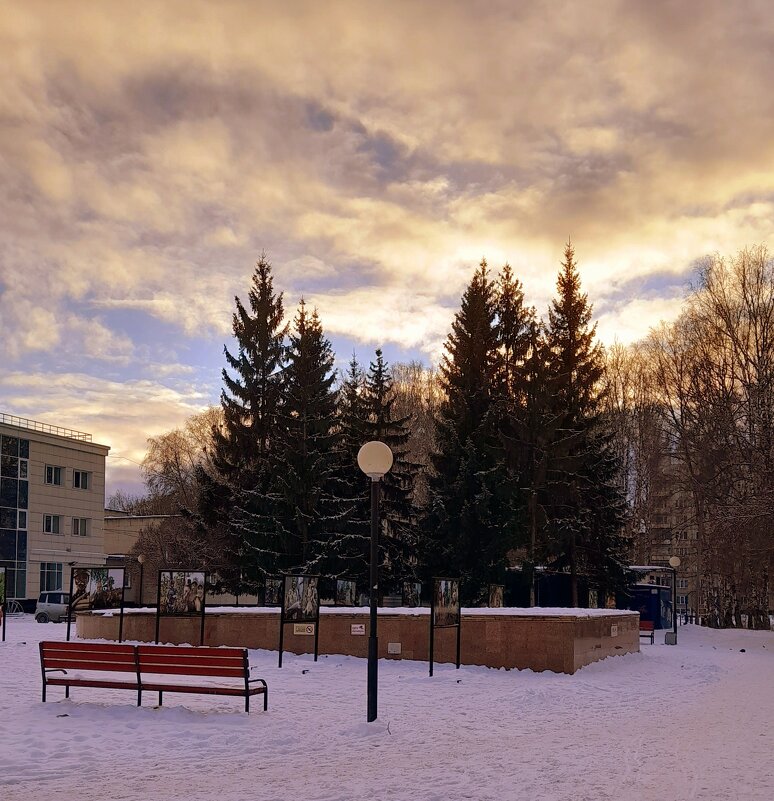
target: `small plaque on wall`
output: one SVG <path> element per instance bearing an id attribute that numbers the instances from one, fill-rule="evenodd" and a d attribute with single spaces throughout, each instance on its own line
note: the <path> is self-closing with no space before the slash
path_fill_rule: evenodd
<path id="1" fill-rule="evenodd" d="M 300 624 L 296 623 L 293 627 L 293 631 L 294 635 L 314 636 L 315 631 L 315 624 L 310 623 L 306 624 Z"/>
<path id="2" fill-rule="evenodd" d="M 618 635 L 618 627 L 616 624 L 612 624 L 610 630 L 610 636 L 613 637 L 617 637 Z"/>
<path id="3" fill-rule="evenodd" d="M 351 624 L 351 635 L 365 635 L 365 624 Z"/>
<path id="4" fill-rule="evenodd" d="M 388 642 L 388 654 L 393 655 L 400 655 L 402 651 L 402 646 L 400 642 Z"/>

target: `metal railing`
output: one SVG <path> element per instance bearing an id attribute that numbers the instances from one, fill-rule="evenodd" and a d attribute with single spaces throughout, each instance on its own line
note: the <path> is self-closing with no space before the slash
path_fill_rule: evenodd
<path id="1" fill-rule="evenodd" d="M 81 441 L 92 442 L 92 435 L 88 433 L 52 425 L 29 419 L 5 413 L 0 413 L 0 422 L 5 424 Z"/>

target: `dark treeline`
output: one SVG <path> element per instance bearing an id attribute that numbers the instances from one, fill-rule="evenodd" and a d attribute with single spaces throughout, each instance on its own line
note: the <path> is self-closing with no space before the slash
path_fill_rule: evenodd
<path id="1" fill-rule="evenodd" d="M 523 286 L 507 264 L 494 276 L 482 260 L 464 293 L 436 374 L 416 364 L 389 366 L 378 349 L 366 367 L 353 356 L 343 377 L 336 375 L 332 350 L 317 312 L 301 302 L 290 325 L 286 325 L 283 293 L 275 290 L 271 267 L 265 256 L 257 264 L 245 303 L 237 297 L 233 319 L 234 349 L 225 348 L 221 407 L 189 422 L 191 429 L 153 438 L 145 466 L 147 484 L 185 512 L 166 527 L 184 544 L 189 561 L 195 553 L 258 579 L 285 571 L 308 571 L 366 581 L 370 530 L 369 481 L 357 468 L 356 453 L 371 438 L 387 442 L 396 458 L 384 481 L 380 543 L 382 588 L 396 592 L 402 580 L 427 580 L 434 575 L 461 576 L 464 602 L 484 602 L 488 583 L 501 583 L 509 566 L 520 565 L 533 586 L 536 566 L 569 574 L 574 605 L 578 603 L 578 577 L 583 576 L 603 594 L 622 588 L 626 558 L 625 511 L 617 453 L 602 397 L 604 357 L 591 322 L 592 307 L 582 289 L 572 246 L 567 244 L 557 282 L 557 293 L 544 320 L 524 302 Z M 177 553 L 147 540 L 138 547 L 157 552 L 156 563 L 173 561 Z"/>

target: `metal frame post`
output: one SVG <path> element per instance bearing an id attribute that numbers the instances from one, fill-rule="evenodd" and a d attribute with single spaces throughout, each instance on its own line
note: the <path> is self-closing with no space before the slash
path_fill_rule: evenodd
<path id="1" fill-rule="evenodd" d="M 371 533 L 370 556 L 370 616 L 368 654 L 367 687 L 367 722 L 373 722 L 377 717 L 378 667 L 377 605 L 378 601 L 378 526 L 379 478 L 371 478 Z"/>
<path id="2" fill-rule="evenodd" d="M 672 567 L 673 579 L 673 628 L 675 644 L 677 644 L 677 569 Z"/>

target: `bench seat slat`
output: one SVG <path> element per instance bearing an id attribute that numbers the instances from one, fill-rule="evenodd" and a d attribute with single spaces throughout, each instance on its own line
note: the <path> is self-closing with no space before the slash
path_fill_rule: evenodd
<path id="1" fill-rule="evenodd" d="M 46 683 L 50 685 L 69 686 L 98 687 L 101 688 L 126 689 L 138 690 L 138 686 L 137 682 L 115 681 L 92 679 L 64 678 L 49 678 Z"/>
<path id="2" fill-rule="evenodd" d="M 245 697 L 245 688 L 236 688 L 201 685 L 167 684 L 161 683 L 143 683 L 142 687 L 143 691 L 158 692 L 171 692 L 196 693 L 235 696 Z M 252 695 L 262 694 L 266 689 L 261 686 L 259 687 L 250 687 L 248 693 Z"/>

